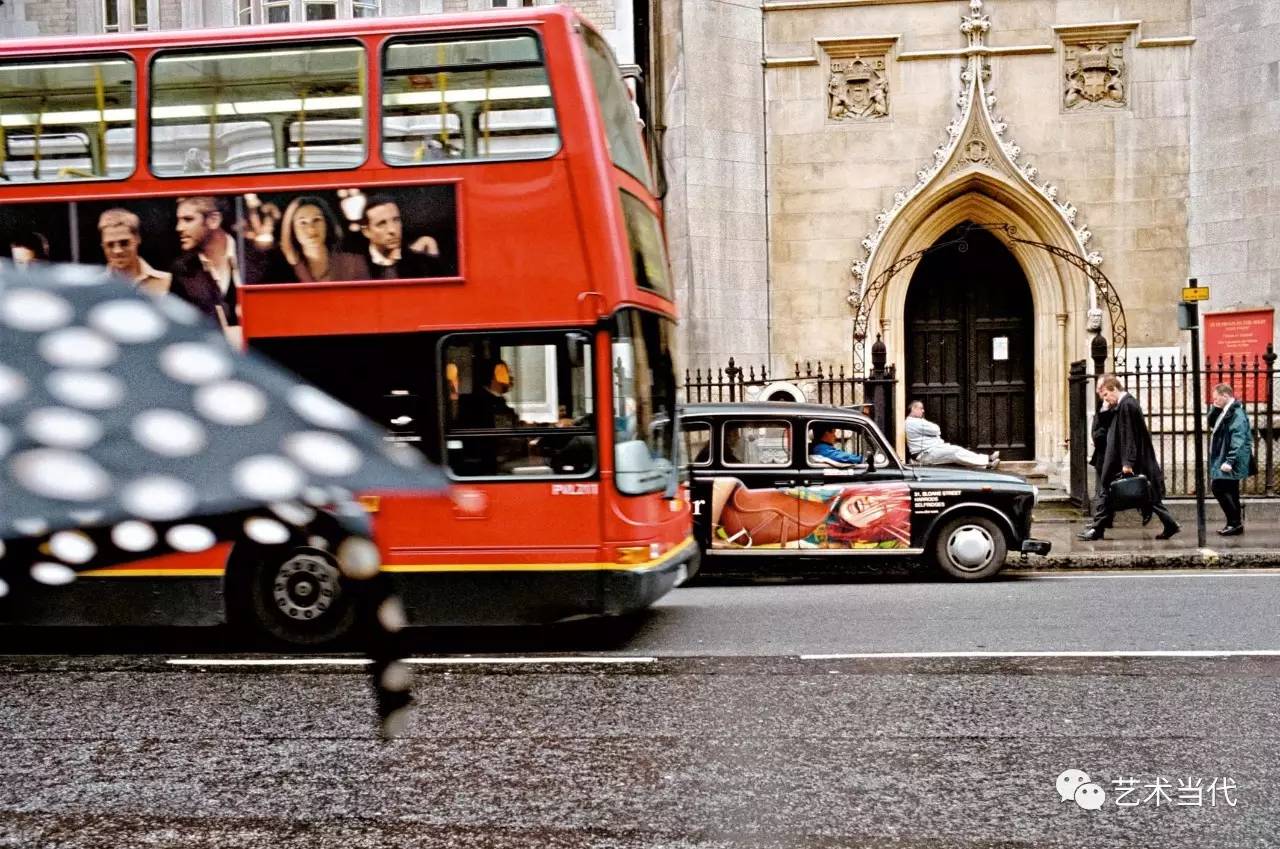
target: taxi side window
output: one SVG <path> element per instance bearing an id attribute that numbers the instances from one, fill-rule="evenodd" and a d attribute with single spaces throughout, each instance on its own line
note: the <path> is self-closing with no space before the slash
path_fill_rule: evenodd
<path id="1" fill-rule="evenodd" d="M 791 431 L 789 423 L 772 421 L 731 421 L 723 426 L 721 447 L 722 461 L 725 465 L 778 466 L 789 466 L 791 462 Z"/>
<path id="2" fill-rule="evenodd" d="M 810 467 L 826 467 L 830 466 L 847 467 L 867 463 L 867 458 L 874 455 L 878 449 L 878 444 L 867 428 L 857 425 L 816 422 L 809 424 L 807 462 Z M 843 461 L 825 459 L 815 450 L 819 441 L 822 437 L 824 431 L 831 431 L 834 435 L 834 440 L 827 439 L 827 443 L 844 457 L 857 456 L 857 461 L 850 458 Z"/>
<path id="3" fill-rule="evenodd" d="M 692 465 L 701 466 L 709 465 L 711 461 L 711 428 L 709 424 L 701 423 L 689 423 L 682 425 L 685 456 Z"/>

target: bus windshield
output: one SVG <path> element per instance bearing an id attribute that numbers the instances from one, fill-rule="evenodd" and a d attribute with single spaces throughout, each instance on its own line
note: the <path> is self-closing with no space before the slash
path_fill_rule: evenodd
<path id="1" fill-rule="evenodd" d="M 675 424 L 675 389 L 672 350 L 672 321 L 634 308 L 618 312 L 613 322 L 614 404 L 615 457 L 618 490 L 626 495 L 637 495 L 667 490 L 673 482 L 676 467 L 674 430 Z"/>
<path id="2" fill-rule="evenodd" d="M 613 163 L 639 180 L 652 192 L 653 187 L 642 142 L 637 111 L 606 42 L 597 34 L 589 30 L 584 30 L 589 66 L 605 124 L 609 149 Z"/>

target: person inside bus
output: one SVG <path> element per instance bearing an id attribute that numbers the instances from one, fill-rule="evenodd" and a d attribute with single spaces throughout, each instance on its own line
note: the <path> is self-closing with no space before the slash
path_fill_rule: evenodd
<path id="1" fill-rule="evenodd" d="M 285 210 L 282 224 L 281 251 L 291 273 L 290 278 L 282 278 L 278 282 L 324 282 L 370 279 L 369 261 L 365 256 L 340 250 L 343 232 L 337 218 L 324 200 L 314 196 L 301 196 L 294 199 Z M 277 282 L 274 277 L 267 276 L 263 282 Z"/>
<path id="2" fill-rule="evenodd" d="M 39 263 L 49 261 L 50 255 L 48 239 L 41 233 L 34 231 L 27 231 L 19 234 L 10 240 L 10 255 L 15 266 L 19 268 L 26 268 Z"/>
<path id="3" fill-rule="evenodd" d="M 239 327 L 238 292 L 242 279 L 233 239 L 223 227 L 226 218 L 217 198 L 210 196 L 178 197 L 176 230 L 182 251 L 172 266 L 172 293 L 186 300 L 203 313 L 217 320 L 224 328 Z"/>
<path id="4" fill-rule="evenodd" d="M 104 211 L 99 217 L 97 225 L 100 235 L 100 242 L 107 265 L 112 272 L 125 276 L 132 282 L 136 290 L 149 295 L 163 295 L 170 292 L 173 275 L 155 269 L 139 255 L 141 241 L 139 216 L 126 209 L 117 207 Z"/>
<path id="5" fill-rule="evenodd" d="M 386 195 L 372 195 L 367 199 L 361 214 L 361 232 L 368 241 L 368 256 L 370 267 L 370 279 L 409 279 L 444 276 L 444 267 L 438 255 L 438 246 L 435 240 L 427 236 L 419 237 L 407 251 L 402 248 L 403 224 L 398 202 Z"/>
<path id="6" fill-rule="evenodd" d="M 515 410 L 508 404 L 505 395 L 512 388 L 513 380 L 509 366 L 504 360 L 478 361 L 473 372 L 474 390 L 459 400 L 458 427 L 472 429 L 514 428 L 521 423 Z"/>
<path id="7" fill-rule="evenodd" d="M 810 460 L 826 465 L 852 466 L 864 463 L 864 456 L 846 451 L 836 447 L 837 436 L 835 426 L 827 424 L 821 424 L 813 427 L 814 441 L 810 444 L 809 451 Z"/>

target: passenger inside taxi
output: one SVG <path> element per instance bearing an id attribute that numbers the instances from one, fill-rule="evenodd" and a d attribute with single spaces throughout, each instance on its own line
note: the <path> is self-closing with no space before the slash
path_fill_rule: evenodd
<path id="1" fill-rule="evenodd" d="M 809 449 L 809 458 L 811 462 L 821 465 L 840 467 L 847 467 L 861 464 L 866 461 L 862 455 L 843 450 L 836 445 L 837 438 L 835 426 L 827 424 L 818 424 L 813 426 L 811 431 L 813 436 Z"/>

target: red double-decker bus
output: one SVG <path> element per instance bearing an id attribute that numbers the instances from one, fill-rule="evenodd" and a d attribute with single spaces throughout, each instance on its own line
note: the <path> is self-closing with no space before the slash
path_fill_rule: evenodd
<path id="1" fill-rule="evenodd" d="M 383 424 L 392 436 L 446 467 L 455 483 L 452 501 L 367 494 L 386 570 L 395 575 L 412 621 L 433 624 L 544 622 L 635 610 L 651 603 L 698 568 L 688 509 L 677 490 L 672 294 L 657 201 L 632 100 L 605 41 L 570 9 L 547 7 L 494 13 L 0 43 L 0 252 L 19 262 L 49 259 L 108 265 L 143 289 L 183 297 L 242 340 Z M 98 602 L 51 606 L 57 620 L 206 622 L 241 616 L 285 640 L 321 642 L 343 631 L 347 618 L 337 572 L 323 550 L 298 549 L 277 562 L 260 562 L 235 548 L 202 558 L 174 555 L 90 573 L 79 585 Z"/>

